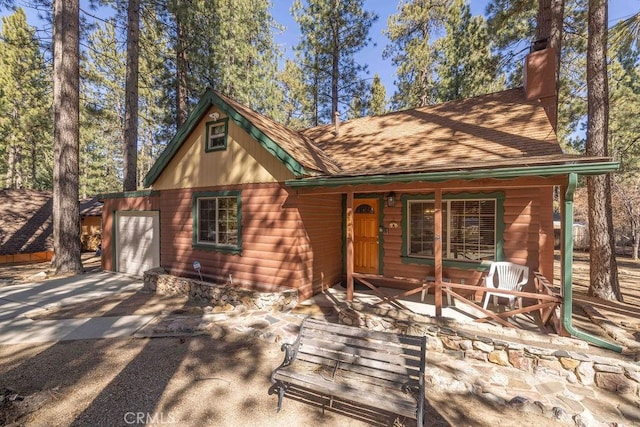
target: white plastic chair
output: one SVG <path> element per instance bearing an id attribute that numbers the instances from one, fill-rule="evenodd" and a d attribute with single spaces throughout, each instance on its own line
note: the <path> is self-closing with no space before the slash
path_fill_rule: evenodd
<path id="1" fill-rule="evenodd" d="M 528 282 L 529 274 L 529 267 L 520 265 L 509 262 L 492 262 L 488 275 L 485 278 L 485 286 L 488 288 L 517 291 L 521 291 L 524 285 Z M 514 302 L 517 297 L 519 306 L 522 309 L 522 297 L 519 297 L 494 291 L 486 291 L 483 308 L 486 309 L 488 304 L 489 298 L 493 296 L 493 304 L 497 306 L 497 297 L 508 298 L 510 307 L 514 309 Z"/>

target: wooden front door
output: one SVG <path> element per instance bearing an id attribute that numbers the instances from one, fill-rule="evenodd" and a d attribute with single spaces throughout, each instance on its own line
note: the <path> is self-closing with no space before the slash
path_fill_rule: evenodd
<path id="1" fill-rule="evenodd" d="M 379 274 L 379 269 L 379 199 L 356 199 L 354 202 L 354 271 L 358 273 Z"/>

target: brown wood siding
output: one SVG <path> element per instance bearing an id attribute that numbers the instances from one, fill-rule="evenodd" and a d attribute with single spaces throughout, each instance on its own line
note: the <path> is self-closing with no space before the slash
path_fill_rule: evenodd
<path id="1" fill-rule="evenodd" d="M 301 298 L 308 298 L 315 292 L 338 281 L 341 273 L 341 199 L 339 195 L 298 197 L 294 192 L 283 187 L 279 184 L 248 185 L 243 186 L 217 187 L 163 191 L 160 198 L 161 222 L 161 252 L 162 266 L 173 274 L 194 276 L 192 265 L 195 260 L 200 262 L 203 276 L 220 281 L 225 281 L 231 276 L 234 284 L 262 289 L 272 289 L 278 287 L 298 288 Z M 242 237 L 242 252 L 238 255 L 225 253 L 193 247 L 193 229 L 192 208 L 194 191 L 216 191 L 237 190 L 241 191 Z"/>
<path id="2" fill-rule="evenodd" d="M 114 233 L 113 223 L 114 217 L 113 213 L 116 211 L 133 211 L 156 210 L 159 208 L 158 196 L 144 196 L 140 197 L 112 198 L 104 200 L 102 215 L 102 243 L 101 266 L 104 271 L 115 271 L 115 266 L 113 262 L 114 252 L 114 247 L 113 243 Z"/>

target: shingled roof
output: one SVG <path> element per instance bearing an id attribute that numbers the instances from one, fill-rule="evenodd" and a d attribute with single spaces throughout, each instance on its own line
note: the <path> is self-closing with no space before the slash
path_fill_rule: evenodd
<path id="1" fill-rule="evenodd" d="M 52 193 L 48 191 L 42 191 L 27 189 L 1 189 L 0 194 L 0 255 L 43 252 L 53 250 L 52 225 Z M 79 205 L 80 217 L 95 216 L 101 216 L 103 203 L 94 198 L 80 200 Z"/>
<path id="2" fill-rule="evenodd" d="M 52 250 L 53 245 L 52 238 L 52 200 L 51 193 L 47 191 L 2 189 L 0 193 L 0 255 L 41 252 Z"/>
<path id="3" fill-rule="evenodd" d="M 523 89 L 513 89 L 505 91 L 462 100 L 347 121 L 340 124 L 338 136 L 333 125 L 321 126 L 305 130 L 301 133 L 311 139 L 340 166 L 340 175 L 364 175 L 386 173 L 418 172 L 447 169 L 453 165 L 458 168 L 467 168 L 491 165 L 529 163 L 535 160 L 542 161 L 562 157 L 562 152 L 544 109 L 538 103 L 526 101 Z"/>
<path id="4" fill-rule="evenodd" d="M 289 185 L 304 185 L 349 177 L 404 175 L 452 171 L 466 172 L 481 169 L 499 170 L 511 168 L 511 174 L 521 166 L 548 168 L 557 164 L 566 167 L 561 172 L 568 173 L 567 165 L 592 163 L 597 166 L 582 168 L 580 173 L 592 174 L 608 172 L 618 167 L 608 159 L 564 154 L 557 141 L 555 133 L 541 103 L 527 100 L 522 87 L 466 99 L 347 121 L 340 124 L 337 133 L 335 125 L 324 125 L 297 132 L 213 90 L 207 91 L 185 124 L 168 145 L 145 178 L 144 185 L 149 187 L 160 175 L 180 146 L 214 104 L 273 155 L 282 161 L 295 175 L 296 179 L 287 181 Z M 538 173 L 530 168 L 526 173 Z M 556 173 L 549 169 L 545 173 Z"/>

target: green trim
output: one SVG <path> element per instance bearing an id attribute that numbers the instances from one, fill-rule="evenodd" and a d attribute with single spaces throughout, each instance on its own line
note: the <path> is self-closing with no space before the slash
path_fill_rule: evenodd
<path id="1" fill-rule="evenodd" d="M 216 121 L 210 121 L 205 123 L 205 130 L 204 151 L 206 152 L 223 151 L 227 149 L 228 133 L 228 118 L 224 118 Z M 224 130 L 223 145 L 216 147 L 209 147 L 210 137 L 210 131 L 213 126 L 219 125 L 220 124 L 224 124 Z"/>
<path id="2" fill-rule="evenodd" d="M 291 187 L 336 187 L 346 185 L 359 185 L 363 184 L 380 185 L 394 183 L 403 183 L 420 181 L 429 182 L 440 182 L 457 179 L 462 180 L 470 180 L 487 178 L 502 179 L 509 179 L 534 176 L 548 177 L 573 173 L 584 175 L 595 175 L 613 172 L 619 169 L 619 162 L 594 162 L 592 163 L 570 163 L 559 165 L 525 166 L 490 169 L 461 170 L 417 173 L 361 176 L 345 177 L 346 176 L 336 177 L 310 178 L 287 180 L 285 184 Z M 527 162 L 525 157 L 522 162 Z"/>
<path id="3" fill-rule="evenodd" d="M 576 337 L 584 340 L 600 347 L 608 349 L 619 353 L 623 350 L 621 346 L 583 332 L 574 328 L 572 322 L 572 310 L 573 304 L 572 281 L 573 253 L 573 221 L 574 211 L 573 198 L 577 183 L 577 174 L 569 174 L 569 182 L 565 194 L 563 214 L 562 249 L 561 267 L 562 287 L 562 323 L 567 332 Z"/>
<path id="4" fill-rule="evenodd" d="M 148 187 L 152 185 L 160 175 L 183 143 L 198 124 L 200 120 L 209 109 L 213 103 L 213 97 L 214 93 L 210 90 L 207 90 L 187 119 L 179 129 L 160 155 L 148 172 L 143 181 L 143 186 Z"/>
<path id="5" fill-rule="evenodd" d="M 116 246 L 118 236 L 117 233 L 117 223 L 116 210 L 113 210 L 112 213 L 112 249 L 111 247 L 112 253 L 112 271 L 117 273 L 117 258 L 116 254 L 117 250 L 117 244 Z"/>
<path id="6" fill-rule="evenodd" d="M 159 190 L 141 190 L 139 191 L 123 192 L 111 193 L 99 194 L 95 197 L 101 201 L 106 199 L 129 198 L 145 197 L 150 196 L 154 196 L 159 195 Z"/>
<path id="7" fill-rule="evenodd" d="M 145 177 L 143 183 L 145 187 L 151 186 L 158 178 L 190 134 L 200 122 L 203 117 L 213 105 L 226 114 L 232 121 L 244 130 L 269 152 L 282 162 L 295 176 L 299 177 L 309 174 L 303 166 L 288 153 L 250 121 L 219 96 L 212 89 L 207 89 L 194 109 L 153 165 Z"/>
<path id="8" fill-rule="evenodd" d="M 216 191 L 194 192 L 192 198 L 192 248 L 197 249 L 240 255 L 242 252 L 242 209 L 241 192 L 235 190 L 231 191 Z M 237 225 L 238 241 L 236 246 L 214 244 L 207 244 L 198 241 L 198 199 L 203 198 L 216 198 L 218 197 L 236 197 L 237 203 Z"/>
<path id="9" fill-rule="evenodd" d="M 504 222 L 504 206 L 505 194 L 501 192 L 484 193 L 480 192 L 473 193 L 467 192 L 461 193 L 443 193 L 442 198 L 443 202 L 447 200 L 496 200 L 495 223 L 495 235 L 496 261 L 500 261 L 504 260 L 504 231 L 506 226 Z M 435 197 L 434 193 L 426 194 L 403 194 L 401 197 L 401 211 L 402 215 L 401 224 L 402 240 L 401 255 L 401 259 L 404 264 L 415 264 L 434 265 L 434 261 L 433 257 L 415 257 L 408 254 L 408 237 L 407 232 L 408 222 L 407 207 L 409 201 L 422 201 L 420 200 L 432 201 Z M 476 261 L 464 261 L 449 259 L 443 257 L 443 266 L 464 269 L 477 269 L 483 272 L 489 268 L 486 260 Z M 488 267 L 481 267 L 486 264 Z M 446 221 L 445 217 L 442 222 Z M 480 268 L 475 268 L 480 265 Z"/>

